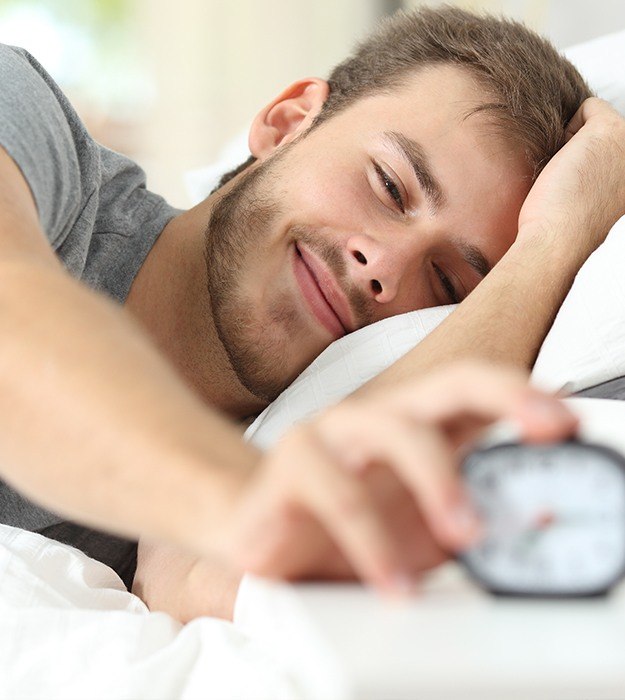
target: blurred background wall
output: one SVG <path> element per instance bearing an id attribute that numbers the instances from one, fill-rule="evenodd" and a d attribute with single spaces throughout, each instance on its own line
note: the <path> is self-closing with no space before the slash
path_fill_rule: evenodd
<path id="1" fill-rule="evenodd" d="M 148 185 L 181 207 L 187 204 L 182 173 L 212 161 L 231 138 L 245 130 L 255 113 L 293 80 L 308 75 L 325 76 L 331 67 L 345 56 L 350 46 L 370 30 L 379 18 L 399 8 L 443 4 L 434 0 L 177 0 L 0 0 L 0 41 L 25 46 L 36 56 L 66 91 L 98 140 L 137 159 L 148 172 Z M 468 8 L 503 13 L 521 19 L 562 47 L 625 28 L 625 1 L 619 0 L 456 0 L 449 3 Z"/>

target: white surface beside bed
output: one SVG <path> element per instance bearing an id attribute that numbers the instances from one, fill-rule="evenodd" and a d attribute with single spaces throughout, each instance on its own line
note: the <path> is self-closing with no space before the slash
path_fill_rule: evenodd
<path id="1" fill-rule="evenodd" d="M 291 653 L 307 654 L 312 639 L 319 657 L 333 659 L 332 669 L 341 669 L 333 676 L 335 693 L 320 695 L 318 700 L 379 700 L 383 698 L 398 700 L 621 700 L 625 697 L 625 666 L 622 659 L 625 646 L 625 585 L 603 599 L 545 602 L 493 599 L 475 586 L 456 564 L 448 564 L 426 577 L 417 596 L 406 603 L 383 603 L 375 594 L 359 586 L 311 584 L 288 588 L 268 582 L 255 582 L 255 597 L 254 616 L 255 629 L 268 629 L 278 610 L 288 611 L 289 615 L 279 615 L 283 645 L 286 639 Z M 275 636 L 267 634 L 267 644 L 275 645 Z"/>
<path id="2" fill-rule="evenodd" d="M 314 650 L 316 658 L 324 661 L 334 694 L 320 695 L 324 700 L 334 698 L 420 700 L 543 700 L 550 697 L 560 700 L 622 700 L 625 696 L 625 586 L 624 582 L 608 597 L 589 600 L 557 601 L 531 601 L 498 599 L 490 596 L 473 584 L 454 563 L 429 574 L 419 594 L 404 604 L 390 605 L 360 586 L 314 585 L 289 586 L 247 578 L 242 586 L 235 615 L 239 625 L 262 636 L 272 648 L 287 644 L 289 655 L 308 655 Z M 567 403 L 582 417 L 581 434 L 586 440 L 604 443 L 625 454 L 625 402 L 590 399 L 572 399 Z"/>

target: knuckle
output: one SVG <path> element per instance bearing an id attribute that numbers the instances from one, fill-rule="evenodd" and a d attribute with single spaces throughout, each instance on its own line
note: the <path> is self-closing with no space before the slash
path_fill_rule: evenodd
<path id="1" fill-rule="evenodd" d="M 318 424 L 325 434 L 332 434 L 341 437 L 341 442 L 353 435 L 354 431 L 361 433 L 365 427 L 369 429 L 375 424 L 379 417 L 380 411 L 378 403 L 367 398 L 362 399 L 350 398 L 338 404 L 321 415 Z"/>
<path id="2" fill-rule="evenodd" d="M 334 494 L 334 501 L 336 512 L 341 518 L 350 519 L 359 519 L 369 512 L 368 503 L 363 491 L 354 486 L 351 488 L 345 488 Z"/>
<path id="3" fill-rule="evenodd" d="M 281 576 L 283 564 L 280 557 L 274 555 L 273 552 L 268 551 L 258 555 L 249 555 L 240 559 L 239 565 L 247 572 L 260 576 Z"/>
<path id="4" fill-rule="evenodd" d="M 589 114 L 602 115 L 613 113 L 614 110 L 611 104 L 601 98 L 593 96 L 583 102 L 583 107 L 587 110 Z"/>

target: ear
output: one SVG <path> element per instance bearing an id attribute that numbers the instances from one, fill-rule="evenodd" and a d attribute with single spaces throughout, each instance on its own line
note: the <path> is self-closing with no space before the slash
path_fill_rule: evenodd
<path id="1" fill-rule="evenodd" d="M 329 93 L 329 86 L 327 82 L 318 78 L 310 78 L 297 81 L 287 88 L 258 114 L 252 124 L 249 136 L 249 146 L 251 154 L 261 160 L 268 156 L 279 146 L 293 140 L 297 136 L 308 128 L 321 109 Z"/>

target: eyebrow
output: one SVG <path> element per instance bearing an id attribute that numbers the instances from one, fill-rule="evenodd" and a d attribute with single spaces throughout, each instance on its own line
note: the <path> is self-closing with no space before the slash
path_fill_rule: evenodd
<path id="1" fill-rule="evenodd" d="M 484 277 L 491 271 L 492 266 L 480 249 L 475 246 L 464 241 L 459 241 L 455 241 L 455 245 L 464 261 L 476 271 L 480 277 Z"/>
<path id="2" fill-rule="evenodd" d="M 434 175 L 428 158 L 422 146 L 412 139 L 398 132 L 390 131 L 384 133 L 384 137 L 389 143 L 411 167 L 424 192 L 429 205 L 433 212 L 437 211 L 445 204 L 445 195 L 439 181 Z"/>

